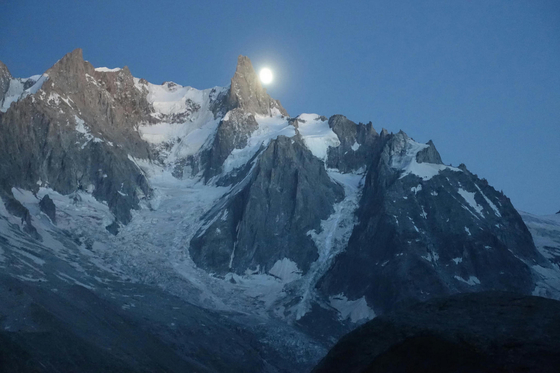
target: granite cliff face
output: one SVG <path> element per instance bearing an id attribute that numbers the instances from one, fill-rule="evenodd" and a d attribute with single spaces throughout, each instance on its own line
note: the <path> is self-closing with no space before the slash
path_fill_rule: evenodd
<path id="1" fill-rule="evenodd" d="M 9 88 L 10 82 L 13 78 L 8 69 L 6 65 L 0 61 L 0 103 L 2 107 L 3 105 L 4 100 L 6 93 L 7 93 Z"/>
<path id="2" fill-rule="evenodd" d="M 455 168 L 444 166 L 432 142 L 421 146 L 402 132 L 395 135 L 382 136 L 383 150 L 378 153 L 368 169 L 360 207 L 356 213 L 360 223 L 354 230 L 345 252 L 341 254 L 321 282 L 320 288 L 328 294 L 345 294 L 353 299 L 364 295 L 377 314 L 387 312 L 400 303 L 418 300 L 454 293 L 498 289 L 530 294 L 534 287 L 530 266 L 547 262 L 535 248 L 531 237 L 521 218 L 508 199 L 462 166 Z"/>
<path id="3" fill-rule="evenodd" d="M 339 147 L 329 147 L 328 152 L 329 152 L 326 165 L 329 168 L 337 169 L 344 173 L 348 173 L 366 169 L 373 158 L 376 148 L 380 142 L 376 140 L 380 137 L 373 127 L 371 121 L 367 124 L 356 124 L 345 117 L 341 115 L 334 115 L 328 120 L 329 126 L 336 135 L 340 141 Z"/>
<path id="4" fill-rule="evenodd" d="M 127 223 L 131 220 L 130 209 L 138 207 L 139 199 L 151 195 L 148 182 L 141 171 L 128 157 L 150 158 L 148 146 L 140 137 L 134 126 L 148 114 L 147 102 L 133 86 L 132 77 L 127 68 L 114 72 L 98 72 L 87 62 L 83 60 L 81 50 L 76 50 L 64 57 L 45 73 L 46 78 L 38 92 L 13 103 L 2 117 L 0 143 L 0 185 L 36 190 L 41 186 L 46 185 L 63 194 L 69 194 L 79 190 L 89 190 L 95 198 L 107 202 L 118 222 Z"/>
<path id="5" fill-rule="evenodd" d="M 278 100 L 274 100 L 267 94 L 254 70 L 251 62 L 248 57 L 239 55 L 236 70 L 234 77 L 232 78 L 228 96 L 226 102 L 226 107 L 228 111 L 238 108 L 247 113 L 262 115 L 273 115 L 278 114 L 288 116 L 287 111 L 283 108 Z"/>
<path id="6" fill-rule="evenodd" d="M 302 114 L 293 117 L 263 89 L 249 59 L 241 55 L 230 86 L 200 90 L 168 81 L 158 86 L 133 76 L 128 68 L 94 68 L 77 49 L 64 57 L 42 75 L 25 79 L 13 78 L 5 66 L 0 65 L 0 263 L 6 274 L 39 289 L 63 288 L 62 283 L 84 286 L 109 303 L 128 298 L 132 290 L 122 284 L 141 284 L 139 292 L 154 292 L 137 310 L 127 303 L 120 305 L 137 321 L 146 317 L 154 327 L 165 322 L 158 317 L 157 304 L 169 294 L 193 306 L 216 312 L 216 324 L 223 316 L 240 329 L 236 338 L 250 333 L 256 350 L 266 352 L 250 361 L 266 371 L 300 371 L 311 367 L 339 336 L 366 321 L 419 300 L 458 293 L 502 290 L 560 298 L 560 272 L 555 244 L 537 238 L 542 226 L 534 221 L 530 232 L 508 198 L 463 166 L 446 166 L 433 143 L 419 144 L 403 132 L 376 131 L 371 123 L 355 123 L 341 115 Z M 222 369 L 197 354 L 190 347 L 173 351 L 182 359 L 196 355 L 209 372 Z M 163 340 L 182 347 L 182 335 L 166 324 Z M 206 338 L 207 354 L 221 356 L 219 345 Z M 205 321 L 189 306 L 195 320 Z"/>
<path id="7" fill-rule="evenodd" d="M 202 155 L 206 170 L 204 175 L 207 181 L 223 172 L 223 164 L 233 150 L 245 148 L 251 135 L 259 127 L 254 115 L 271 116 L 276 115 L 289 116 L 278 100 L 274 100 L 267 94 L 254 70 L 250 60 L 244 56 L 239 56 L 236 70 L 229 89 L 222 102 L 214 109 L 217 115 L 221 114 L 223 118 L 219 125 L 212 145 Z"/>
<path id="8" fill-rule="evenodd" d="M 315 244 L 307 232 L 320 228 L 321 220 L 326 220 L 333 211 L 333 204 L 340 201 L 344 195 L 343 188 L 330 179 L 321 162 L 306 148 L 301 139 L 292 139 L 281 136 L 270 142 L 258 157 L 246 181 L 241 182 L 217 209 L 213 209 L 205 218 L 213 223 L 201 229 L 191 242 L 190 252 L 194 261 L 203 268 L 225 275 L 229 272 L 243 274 L 247 271 L 257 272 L 269 272 L 277 262 L 287 258 L 292 261 L 305 273 L 313 262 L 317 260 L 318 254 Z"/>

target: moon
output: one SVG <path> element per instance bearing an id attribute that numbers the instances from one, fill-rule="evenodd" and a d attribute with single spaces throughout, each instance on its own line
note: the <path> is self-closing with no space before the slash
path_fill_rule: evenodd
<path id="1" fill-rule="evenodd" d="M 270 84 L 273 80 L 273 75 L 271 70 L 267 68 L 262 68 L 260 71 L 259 76 L 262 83 L 266 85 L 266 84 Z"/>

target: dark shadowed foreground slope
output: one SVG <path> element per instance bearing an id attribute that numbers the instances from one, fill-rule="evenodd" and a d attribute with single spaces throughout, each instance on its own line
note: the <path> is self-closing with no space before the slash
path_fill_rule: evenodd
<path id="1" fill-rule="evenodd" d="M 313 371 L 317 373 L 338 372 L 504 372 L 560 372 L 560 302 L 537 297 L 526 297 L 504 292 L 485 292 L 474 294 L 463 294 L 417 304 L 406 309 L 376 318 L 342 338 Z"/>
<path id="2" fill-rule="evenodd" d="M 78 372 L 82 373 L 145 372 L 255 372 L 293 372 L 309 370 L 309 365 L 294 363 L 299 358 L 285 359 L 288 354 L 259 342 L 255 332 L 264 327 L 253 321 L 253 328 L 235 321 L 236 315 L 229 313 L 218 313 L 196 307 L 166 293 L 155 287 L 111 282 L 111 295 L 107 297 L 100 296 L 99 290 L 93 291 L 82 286 L 55 283 L 51 280 L 35 284 L 0 274 L 0 373 L 29 372 Z M 278 358 L 286 360 L 287 366 L 270 362 Z M 281 334 L 282 324 L 270 328 Z M 120 307 L 122 299 L 126 299 L 126 303 Z"/>

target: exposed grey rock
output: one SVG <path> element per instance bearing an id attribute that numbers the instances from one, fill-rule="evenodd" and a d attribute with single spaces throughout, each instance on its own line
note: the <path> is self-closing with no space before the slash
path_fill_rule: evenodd
<path id="1" fill-rule="evenodd" d="M 212 147 L 208 149 L 204 155 L 206 166 L 205 175 L 206 181 L 212 177 L 221 173 L 223 164 L 234 149 L 241 149 L 245 147 L 252 132 L 258 128 L 258 124 L 255 119 L 254 115 L 237 108 L 229 112 L 220 123 L 216 134 L 214 138 Z"/>
<path id="2" fill-rule="evenodd" d="M 342 115 L 333 115 L 329 120 L 329 126 L 338 137 L 341 144 L 337 147 L 330 147 L 328 150 L 327 167 L 339 169 L 342 172 L 351 172 L 367 166 L 372 157 L 375 143 L 379 136 L 373 127 L 371 122 L 365 125 L 361 123 L 357 125 Z"/>
<path id="3" fill-rule="evenodd" d="M 15 201 L 11 201 L 6 204 L 7 210 L 12 213 L 16 216 L 21 217 L 21 222 L 23 225 L 23 231 L 27 233 L 34 238 L 40 241 L 43 239 L 38 233 L 35 227 L 33 226 L 29 212 L 23 205 L 17 203 L 11 204 Z"/>
<path id="4" fill-rule="evenodd" d="M 1 61 L 0 62 L 0 105 L 2 104 L 6 93 L 9 89 L 10 81 L 13 78 L 6 65 Z"/>
<path id="5" fill-rule="evenodd" d="M 293 126 L 293 127 L 297 129 L 299 128 L 299 124 L 301 119 L 299 119 L 296 117 L 294 118 L 288 118 L 288 123 Z"/>
<path id="6" fill-rule="evenodd" d="M 556 372 L 560 369 L 560 357 L 557 352 L 560 348 L 560 302 L 548 299 L 498 292 L 486 292 L 475 294 L 463 294 L 417 304 L 406 309 L 374 319 L 342 338 L 313 371 L 317 373 L 338 372 L 358 373 L 375 372 L 531 372 L 537 373 Z"/>
<path id="7" fill-rule="evenodd" d="M 320 221 L 327 218 L 333 212 L 332 205 L 343 197 L 344 192 L 340 186 L 332 181 L 327 174 L 321 161 L 312 155 L 299 138 L 292 139 L 281 136 L 271 142 L 259 157 L 254 169 L 245 183 L 237 187 L 204 218 L 210 224 L 195 235 L 191 243 L 191 255 L 196 264 L 210 271 L 220 274 L 230 272 L 243 273 L 247 270 L 266 272 L 279 260 L 287 258 L 296 263 L 299 269 L 305 273 L 318 256 L 314 242 L 307 234 L 311 229 L 320 229 Z"/>
<path id="8" fill-rule="evenodd" d="M 131 74 L 126 67 L 118 72 L 98 72 L 87 62 L 83 60 L 81 50 L 77 49 L 64 57 L 47 71 L 49 78 L 38 93 L 18 101 L 1 117 L 0 148 L 0 177 L 4 180 L 0 184 L 22 187 L 32 191 L 38 188 L 37 182 L 41 181 L 62 194 L 68 194 L 80 189 L 89 189 L 97 199 L 107 202 L 118 221 L 126 223 L 131 219 L 130 209 L 137 207 L 139 199 L 150 195 L 151 191 L 147 181 L 142 172 L 129 158 L 129 154 L 139 158 L 150 158 L 148 145 L 141 139 L 135 128 L 140 121 L 149 119 L 149 106 L 144 96 L 135 88 Z"/>
<path id="9" fill-rule="evenodd" d="M 254 115 L 272 115 L 274 110 L 283 115 L 288 116 L 287 112 L 281 105 L 279 101 L 271 98 L 261 84 L 258 76 L 254 70 L 249 58 L 239 55 L 235 74 L 231 81 L 231 85 L 226 94 L 218 95 L 211 104 L 211 109 L 216 117 L 223 116 L 211 146 L 203 152 L 198 160 L 193 158 L 189 161 L 195 164 L 194 169 L 204 168 L 204 176 L 206 181 L 222 172 L 223 163 L 234 149 L 241 149 L 245 147 L 250 136 L 259 127 Z"/>
<path id="10" fill-rule="evenodd" d="M 222 90 L 218 91 L 215 87 L 211 91 L 210 97 L 214 99 L 210 103 L 210 109 L 214 115 L 214 118 L 222 117 L 226 114 L 228 109 L 226 103 L 229 94 L 229 90 Z"/>
<path id="11" fill-rule="evenodd" d="M 130 154 L 135 157 L 142 158 L 149 158 L 149 147 L 141 138 L 135 127 L 141 122 L 149 122 L 155 120 L 148 115 L 152 110 L 144 94 L 136 89 L 131 73 L 126 65 L 123 69 L 113 72 L 104 72 L 96 71 L 90 63 L 83 60 L 81 49 L 77 49 L 64 57 L 46 72 L 49 76 L 49 80 L 43 84 L 42 90 L 45 94 L 48 103 L 50 94 L 57 94 L 62 97 L 71 98 L 70 105 L 61 104 L 57 106 L 64 111 L 80 117 L 90 129 L 92 134 L 102 139 L 106 138 L 110 141 L 116 142 Z"/>
<path id="12" fill-rule="evenodd" d="M 56 207 L 54 203 L 47 193 L 41 200 L 39 204 L 41 211 L 47 215 L 53 223 L 54 224 L 56 224 Z"/>
<path id="13" fill-rule="evenodd" d="M 31 215 L 28 209 L 24 206 L 16 199 L 13 196 L 12 191 L 6 191 L 6 187 L 3 188 L 0 182 L 0 197 L 3 202 L 6 209 L 9 213 L 21 219 L 22 228 L 24 232 L 28 234 L 35 239 L 42 242 L 42 237 L 41 237 L 32 223 Z"/>
<path id="14" fill-rule="evenodd" d="M 489 290 L 496 289 L 531 294 L 534 284 L 528 263 L 547 265 L 534 246 L 531 236 L 521 218 L 508 199 L 467 170 L 461 171 L 444 170 L 429 180 L 425 180 L 413 174 L 400 178 L 400 171 L 392 167 L 392 159 L 406 153 L 406 134 L 402 133 L 386 137 L 386 143 L 375 156 L 368 171 L 361 201 L 357 214 L 360 224 L 355 227 L 347 247 L 318 285 L 325 294 L 334 295 L 343 293 L 350 299 L 357 299 L 364 295 L 377 314 L 390 311 L 399 304 L 460 292 Z M 458 191 L 468 196 L 473 196 L 479 210 L 475 210 Z M 435 149 L 426 155 L 432 160 L 437 160 Z"/>
<path id="15" fill-rule="evenodd" d="M 443 164 L 440 155 L 436 149 L 431 139 L 427 142 L 428 147 L 418 152 L 416 156 L 416 161 L 419 163 Z"/>
<path id="16" fill-rule="evenodd" d="M 282 115 L 288 116 L 287 112 L 281 105 L 279 101 L 271 98 L 261 84 L 258 76 L 255 72 L 249 58 L 241 55 L 238 58 L 238 62 L 235 74 L 231 81 L 231 85 L 226 102 L 227 110 L 231 110 L 239 108 L 245 113 L 265 115 L 271 115 L 273 109 L 277 109 Z"/>
<path id="17" fill-rule="evenodd" d="M 118 234 L 119 230 L 119 225 L 117 221 L 113 221 L 111 224 L 105 227 L 107 231 L 108 231 L 112 234 L 116 236 Z"/>
<path id="18" fill-rule="evenodd" d="M 38 81 L 34 79 L 36 78 L 27 78 L 23 83 L 23 89 L 26 90 L 34 85 L 34 84 Z"/>

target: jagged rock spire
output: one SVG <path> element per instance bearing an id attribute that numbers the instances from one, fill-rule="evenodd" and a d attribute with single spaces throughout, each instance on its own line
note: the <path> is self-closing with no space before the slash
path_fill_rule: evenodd
<path id="1" fill-rule="evenodd" d="M 9 88 L 11 78 L 12 79 L 13 78 L 6 65 L 1 61 L 0 62 L 0 104 L 3 100 L 5 95 Z"/>
<path id="2" fill-rule="evenodd" d="M 443 164 L 441 157 L 434 144 L 431 139 L 427 142 L 428 147 L 418 152 L 416 156 L 416 161 L 419 163 Z"/>
<path id="3" fill-rule="evenodd" d="M 56 72 L 64 72 L 68 75 L 71 75 L 74 71 L 75 73 L 77 68 L 84 64 L 83 56 L 83 52 L 81 48 L 78 48 L 67 54 L 53 65 L 47 72 L 48 73 L 52 74 Z"/>
<path id="4" fill-rule="evenodd" d="M 94 69 L 92 65 L 84 61 L 82 49 L 78 48 L 67 54 L 46 71 L 50 81 L 55 81 L 58 88 L 63 90 L 67 94 L 74 94 L 83 92 L 86 85 L 87 85 L 86 74 L 93 75 L 94 73 Z M 48 82 L 43 86 L 43 90 L 47 90 L 53 83 Z"/>
<path id="5" fill-rule="evenodd" d="M 279 101 L 271 98 L 262 86 L 249 58 L 241 55 L 238 58 L 238 62 L 235 74 L 231 81 L 231 84 L 227 100 L 227 106 L 228 110 L 232 110 L 236 108 L 240 108 L 247 113 L 265 115 L 269 115 L 273 114 L 272 110 L 277 109 L 283 115 L 288 116 L 287 112 L 282 106 Z"/>

